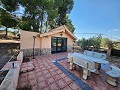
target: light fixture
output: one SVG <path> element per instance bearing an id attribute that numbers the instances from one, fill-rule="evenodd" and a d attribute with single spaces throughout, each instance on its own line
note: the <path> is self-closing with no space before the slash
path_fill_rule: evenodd
<path id="1" fill-rule="evenodd" d="M 48 38 L 48 36 L 43 36 L 46 38 Z"/>
<path id="2" fill-rule="evenodd" d="M 63 33 L 62 31 L 60 34 L 61 38 L 63 34 Z"/>

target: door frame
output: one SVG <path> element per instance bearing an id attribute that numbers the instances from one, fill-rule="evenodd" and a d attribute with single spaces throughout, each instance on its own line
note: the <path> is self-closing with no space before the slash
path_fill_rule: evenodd
<path id="1" fill-rule="evenodd" d="M 51 37 L 51 49 L 51 53 L 53 53 L 66 52 L 67 50 L 67 38 L 65 37 Z M 61 39 L 61 47 L 60 45 L 61 50 L 59 52 L 58 50 L 59 46 L 58 45 L 58 39 Z M 55 44 L 56 42 L 56 46 L 54 46 L 53 47 L 53 39 L 57 39 L 56 40 Z M 54 47 L 55 47 L 56 50 L 52 50 L 53 48 Z M 62 48 L 65 47 L 65 49 Z M 63 39 L 64 39 L 64 40 L 63 41 Z M 64 43 L 64 41 L 65 41 L 65 42 Z M 64 44 L 66 45 L 63 45 Z"/>

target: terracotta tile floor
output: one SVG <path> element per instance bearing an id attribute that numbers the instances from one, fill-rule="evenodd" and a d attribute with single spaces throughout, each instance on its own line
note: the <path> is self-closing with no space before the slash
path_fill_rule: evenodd
<path id="1" fill-rule="evenodd" d="M 89 76 L 87 80 L 82 79 L 82 69 L 79 67 L 76 68 L 78 69 L 71 71 L 69 69 L 69 63 L 67 61 L 67 53 L 60 53 L 56 54 L 48 55 L 36 56 L 35 59 L 32 59 L 32 57 L 29 57 L 32 62 L 33 62 L 34 66 L 34 70 L 32 71 L 20 74 L 18 84 L 18 88 L 21 88 L 25 86 L 31 86 L 32 88 L 32 90 L 90 90 L 92 88 L 94 90 L 120 90 L 120 82 L 118 82 L 118 86 L 116 87 L 114 87 L 106 83 L 106 75 L 105 70 L 108 70 L 107 66 L 103 65 L 102 67 L 104 70 L 101 70 L 99 75 L 94 74 L 92 73 L 90 77 Z M 56 61 L 54 60 L 58 60 L 58 62 L 53 62 L 51 61 Z M 62 60 L 60 59 L 65 58 Z M 70 73 L 67 73 L 68 72 Z"/>

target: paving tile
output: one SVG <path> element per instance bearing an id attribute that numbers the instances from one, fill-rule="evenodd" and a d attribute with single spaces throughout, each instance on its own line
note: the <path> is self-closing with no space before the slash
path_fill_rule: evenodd
<path id="1" fill-rule="evenodd" d="M 28 79 L 34 79 L 35 78 L 35 74 L 30 74 L 29 76 L 28 74 Z"/>
<path id="2" fill-rule="evenodd" d="M 60 70 L 59 70 L 55 72 L 59 73 L 58 74 L 64 73 Z"/>
<path id="3" fill-rule="evenodd" d="M 33 80 L 30 80 L 28 81 L 29 85 L 34 86 L 38 83 L 37 82 L 34 78 Z"/>
<path id="4" fill-rule="evenodd" d="M 56 67 L 52 68 L 56 71 L 58 71 L 60 69 Z"/>
<path id="5" fill-rule="evenodd" d="M 43 76 L 47 79 L 52 77 L 53 76 L 49 73 L 48 73 Z"/>
<path id="6" fill-rule="evenodd" d="M 63 90 L 74 90 L 72 89 L 67 85 L 67 86 L 62 89 Z M 76 90 L 77 90 L 77 89 L 76 88 Z"/>
<path id="7" fill-rule="evenodd" d="M 49 85 L 55 82 L 56 81 L 52 78 L 49 78 L 46 80 L 48 85 Z"/>
<path id="8" fill-rule="evenodd" d="M 86 80 L 82 79 L 82 68 L 78 67 L 74 70 L 70 71 L 69 69 L 69 62 L 68 64 L 67 59 L 61 60 L 60 59 L 64 57 L 67 57 L 67 53 L 56 53 L 58 54 L 44 55 L 34 57 L 37 58 L 33 60 L 31 56 L 30 58 L 32 63 L 34 63 L 34 68 L 36 68 L 32 71 L 20 74 L 18 84 L 17 88 L 18 87 L 22 87 L 27 85 L 32 84 L 32 89 L 35 90 L 60 90 L 77 90 L 75 89 L 80 90 L 85 89 L 87 90 L 92 88 L 88 88 L 87 84 L 91 87 L 96 90 L 119 90 L 120 86 L 118 83 L 118 87 L 114 87 L 106 83 L 106 75 L 105 71 L 101 70 L 100 73 L 100 75 L 96 75 L 92 73 L 92 75 Z M 26 69 L 27 70 L 29 66 L 31 69 L 31 62 L 30 64 L 26 63 L 22 63 L 21 69 L 24 70 Z M 58 59 L 58 63 L 62 66 L 60 70 L 52 61 Z M 64 67 L 66 70 L 61 71 Z M 73 75 L 69 75 L 72 73 Z M 81 86 L 82 88 L 78 87 Z M 108 68 L 104 69 L 107 70 L 107 69 Z M 46 83 L 44 82 L 45 80 L 46 82 Z M 38 85 L 39 87 L 39 88 L 37 87 Z M 12 65 L 7 65 L 10 66 Z M 85 86 L 84 84 L 85 81 Z M 78 85 L 80 86 L 75 86 Z M 68 72 L 72 72 L 70 73 Z M 64 74 L 65 72 L 65 76 Z M 78 78 L 75 78 L 76 77 Z M 53 79 L 50 79 L 51 78 Z M 57 87 L 59 88 L 56 88 Z"/>
<path id="9" fill-rule="evenodd" d="M 67 85 L 65 81 L 62 79 L 59 80 L 55 82 L 59 85 L 59 86 L 61 89 L 65 87 Z"/>
<path id="10" fill-rule="evenodd" d="M 52 71 L 54 72 L 50 72 L 52 76 L 54 76 L 58 74 L 56 71 Z"/>
<path id="11" fill-rule="evenodd" d="M 37 75 L 35 76 L 39 77 L 43 76 L 43 73 L 41 72 L 39 72 L 35 74 Z"/>
<path id="12" fill-rule="evenodd" d="M 68 76 L 64 78 L 64 80 L 67 84 L 71 84 L 69 83 L 73 82 Z"/>
<path id="13" fill-rule="evenodd" d="M 60 90 L 59 86 L 55 83 L 51 83 L 53 84 L 49 85 L 50 89 L 51 90 Z"/>
<path id="14" fill-rule="evenodd" d="M 22 73 L 20 76 L 20 78 L 27 77 L 28 75 L 28 73 Z"/>
<path id="15" fill-rule="evenodd" d="M 23 82 L 28 80 L 28 78 L 26 77 L 22 77 L 24 78 L 19 78 L 19 82 Z"/>
<path id="16" fill-rule="evenodd" d="M 47 70 L 45 70 L 41 72 L 45 75 L 49 73 L 49 71 Z"/>
<path id="17" fill-rule="evenodd" d="M 43 68 L 41 68 L 42 71 L 47 70 L 44 66 Z"/>
<path id="18" fill-rule="evenodd" d="M 32 90 L 38 90 L 38 86 L 36 85 L 32 87 Z"/>
<path id="19" fill-rule="evenodd" d="M 40 69 L 36 69 L 35 72 L 38 73 L 42 71 Z"/>
<path id="20" fill-rule="evenodd" d="M 20 87 L 23 87 L 28 85 L 28 84 L 27 80 L 26 82 L 22 82 L 18 83 L 19 88 Z"/>
<path id="21" fill-rule="evenodd" d="M 68 85 L 74 90 L 76 90 L 80 88 L 75 82 L 73 82 Z"/>
<path id="22" fill-rule="evenodd" d="M 61 75 L 56 75 L 52 77 L 56 80 L 55 81 L 61 80 L 59 79 L 63 79 L 59 76 Z"/>
<path id="23" fill-rule="evenodd" d="M 44 69 L 45 67 L 46 66 L 42 65 L 38 67 L 40 67 L 40 69 Z"/>
<path id="24" fill-rule="evenodd" d="M 39 90 L 44 89 L 42 88 L 48 87 L 48 86 L 45 80 L 39 83 L 38 84 Z"/>
<path id="25" fill-rule="evenodd" d="M 37 81 L 40 82 L 44 81 L 45 79 L 45 77 L 41 76 L 42 77 L 37 77 Z"/>
<path id="26" fill-rule="evenodd" d="M 60 73 L 62 74 L 58 74 L 63 78 L 67 77 L 65 76 L 68 76 L 63 73 Z"/>
<path id="27" fill-rule="evenodd" d="M 35 73 L 34 71 L 30 71 L 29 73 L 28 71 L 28 75 L 32 74 L 36 74 Z"/>
<path id="28" fill-rule="evenodd" d="M 51 72 L 56 71 L 52 68 L 48 70 Z"/>
<path id="29" fill-rule="evenodd" d="M 48 86 L 42 89 L 43 90 L 50 90 Z"/>

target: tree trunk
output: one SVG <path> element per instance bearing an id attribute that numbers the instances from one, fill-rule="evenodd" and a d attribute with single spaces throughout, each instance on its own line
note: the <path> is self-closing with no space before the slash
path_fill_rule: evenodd
<path id="1" fill-rule="evenodd" d="M 42 13 L 41 24 L 41 28 L 40 33 L 42 33 L 43 25 L 42 27 L 43 21 L 43 15 Z"/>
<path id="2" fill-rule="evenodd" d="M 49 31 L 48 30 L 48 21 L 46 21 L 46 28 L 45 32 Z"/>

